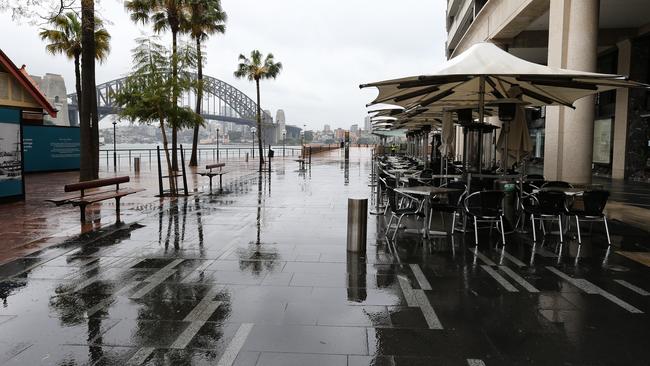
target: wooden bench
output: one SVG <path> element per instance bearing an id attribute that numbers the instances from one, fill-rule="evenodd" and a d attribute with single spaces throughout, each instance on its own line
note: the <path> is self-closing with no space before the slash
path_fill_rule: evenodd
<path id="1" fill-rule="evenodd" d="M 101 179 L 70 184 L 64 186 L 64 192 L 79 192 L 77 193 L 46 200 L 59 206 L 67 204 L 70 204 L 76 207 L 80 207 L 80 218 L 81 222 L 85 222 L 85 209 L 87 205 L 105 200 L 116 199 L 116 221 L 120 222 L 120 199 L 125 196 L 139 192 L 144 191 L 144 189 L 120 188 L 120 184 L 128 183 L 131 177 L 125 176 L 111 178 Z M 86 190 L 105 187 L 115 185 L 115 190 L 102 190 L 86 192 Z"/>
<path id="2" fill-rule="evenodd" d="M 208 176 L 210 180 L 210 191 L 212 191 L 212 178 L 215 176 L 219 176 L 220 191 L 222 191 L 222 176 L 228 172 L 222 170 L 227 165 L 224 163 L 217 163 L 213 164 L 209 164 L 204 168 L 208 171 L 202 172 L 200 172 L 199 175 L 204 176 Z M 218 169 L 218 171 L 213 171 L 213 169 Z"/>
<path id="3" fill-rule="evenodd" d="M 305 159 L 299 156 L 298 159 L 293 160 L 297 162 L 299 163 L 299 170 L 305 170 Z"/>

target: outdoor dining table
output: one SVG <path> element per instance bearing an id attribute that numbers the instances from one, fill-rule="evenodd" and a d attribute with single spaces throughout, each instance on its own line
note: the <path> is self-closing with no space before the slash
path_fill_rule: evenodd
<path id="1" fill-rule="evenodd" d="M 543 188 L 535 189 L 532 191 L 533 193 L 544 192 L 561 192 L 567 195 L 568 196 L 579 196 L 583 194 L 587 189 L 583 188 L 578 188 L 558 187 L 541 187 Z"/>
<path id="2" fill-rule="evenodd" d="M 424 196 L 424 212 L 425 216 L 424 221 L 424 227 L 422 230 L 423 237 L 427 238 L 431 235 L 441 236 L 442 235 L 447 235 L 447 232 L 430 230 L 428 226 L 429 225 L 430 197 L 437 195 L 445 195 L 451 192 L 461 191 L 461 189 L 427 186 L 415 186 L 411 187 L 404 187 L 395 189 L 396 192 L 417 196 Z"/>

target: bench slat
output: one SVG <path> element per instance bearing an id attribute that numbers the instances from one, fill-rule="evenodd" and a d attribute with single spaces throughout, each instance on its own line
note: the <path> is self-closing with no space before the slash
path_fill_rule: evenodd
<path id="1" fill-rule="evenodd" d="M 105 200 L 116 198 L 120 198 L 125 196 L 139 192 L 144 191 L 144 189 L 138 189 L 126 188 L 115 191 L 109 191 L 102 194 L 91 195 L 68 200 L 67 202 L 75 206 L 79 205 L 84 204 L 84 205 L 98 202 Z"/>
<path id="2" fill-rule="evenodd" d="M 69 200 L 76 199 L 84 197 L 89 197 L 94 195 L 107 193 L 112 192 L 116 192 L 116 190 L 98 190 L 91 192 L 85 192 L 84 196 L 81 196 L 80 193 L 75 193 L 45 200 L 46 202 L 50 202 L 59 205 L 67 204 Z"/>
<path id="3" fill-rule="evenodd" d="M 221 168 L 226 166 L 226 164 L 224 163 L 216 163 L 214 164 L 208 164 L 205 169 Z"/>
<path id="4" fill-rule="evenodd" d="M 130 176 L 121 176 L 119 177 L 107 178 L 88 181 L 70 184 L 64 186 L 64 191 L 69 192 L 78 191 L 93 188 L 97 188 L 117 184 L 126 183 L 130 181 Z"/>

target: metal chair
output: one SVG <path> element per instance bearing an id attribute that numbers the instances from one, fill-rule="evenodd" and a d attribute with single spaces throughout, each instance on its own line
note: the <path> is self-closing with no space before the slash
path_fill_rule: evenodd
<path id="1" fill-rule="evenodd" d="M 608 200 L 610 194 L 609 191 L 601 190 L 594 190 L 590 191 L 585 191 L 582 197 L 584 205 L 584 209 L 578 209 L 572 208 L 568 210 L 568 215 L 575 217 L 576 222 L 579 247 L 578 251 L 580 251 L 581 241 L 580 220 L 593 222 L 596 221 L 602 221 L 604 224 L 607 236 L 608 246 L 611 246 L 611 240 L 606 216 L 603 212 Z"/>
<path id="2" fill-rule="evenodd" d="M 498 230 L 500 228 L 503 243 L 505 246 L 505 230 L 503 222 L 503 218 L 502 201 L 504 197 L 504 191 L 488 190 L 490 191 L 481 191 L 475 192 L 465 197 L 463 205 L 467 215 L 472 217 L 474 223 L 475 243 L 478 247 L 478 222 L 487 222 L 496 224 Z"/>
<path id="3" fill-rule="evenodd" d="M 543 184 L 541 188 L 573 188 L 573 187 L 570 183 L 563 181 L 548 181 Z"/>
<path id="4" fill-rule="evenodd" d="M 389 187 L 387 189 L 388 201 L 391 212 L 391 216 L 386 229 L 386 236 L 388 237 L 390 230 L 390 228 L 394 218 L 398 218 L 396 226 L 391 239 L 394 240 L 402 220 L 406 216 L 413 216 L 424 217 L 422 210 L 422 208 L 424 201 L 419 201 L 413 197 L 402 193 L 400 195 L 410 200 L 408 206 L 401 208 L 398 206 L 397 193 L 393 188 Z"/>
<path id="5" fill-rule="evenodd" d="M 534 195 L 530 195 L 521 201 L 525 212 L 530 215 L 533 231 L 533 239 L 535 243 L 537 240 L 535 225 L 535 220 L 539 220 L 545 233 L 543 222 L 549 220 L 558 220 L 560 241 L 563 244 L 563 239 L 562 216 L 568 212 L 566 205 L 566 196 L 563 192 L 553 191 L 541 191 Z"/>

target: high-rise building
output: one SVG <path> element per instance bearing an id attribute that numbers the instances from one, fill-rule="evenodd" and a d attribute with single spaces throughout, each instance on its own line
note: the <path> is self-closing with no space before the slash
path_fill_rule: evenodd
<path id="1" fill-rule="evenodd" d="M 359 129 L 357 124 L 353 124 L 352 126 L 351 124 L 350 131 L 351 133 L 356 135 L 357 134 Z"/>
<path id="2" fill-rule="evenodd" d="M 366 116 L 364 119 L 364 130 L 368 132 L 370 132 L 372 129 L 371 120 L 371 116 Z"/>
<path id="3" fill-rule="evenodd" d="M 282 109 L 278 109 L 276 113 L 276 141 L 282 141 L 283 135 L 282 137 L 282 132 L 287 130 L 286 129 L 286 120 L 285 113 Z"/>
<path id="4" fill-rule="evenodd" d="M 625 75 L 636 81 L 650 83 L 650 7 L 647 0 L 514 0 L 510 1 L 482 0 L 447 0 L 447 33 L 446 52 L 449 58 L 457 56 L 474 44 L 485 41 L 494 43 L 516 56 L 532 62 L 560 68 Z M 617 89 L 577 100 L 575 110 L 564 107 L 547 107 L 538 113 L 530 125 L 534 156 L 544 160 L 544 177 L 550 180 L 563 180 L 575 183 L 590 183 L 593 166 L 600 171 L 610 172 L 613 178 L 631 178 L 648 176 L 649 171 L 645 157 L 650 149 L 648 145 L 650 105 L 650 93 L 641 89 Z"/>
<path id="5" fill-rule="evenodd" d="M 325 124 L 324 127 L 323 131 L 326 132 L 331 132 L 331 128 L 329 124 Z"/>

